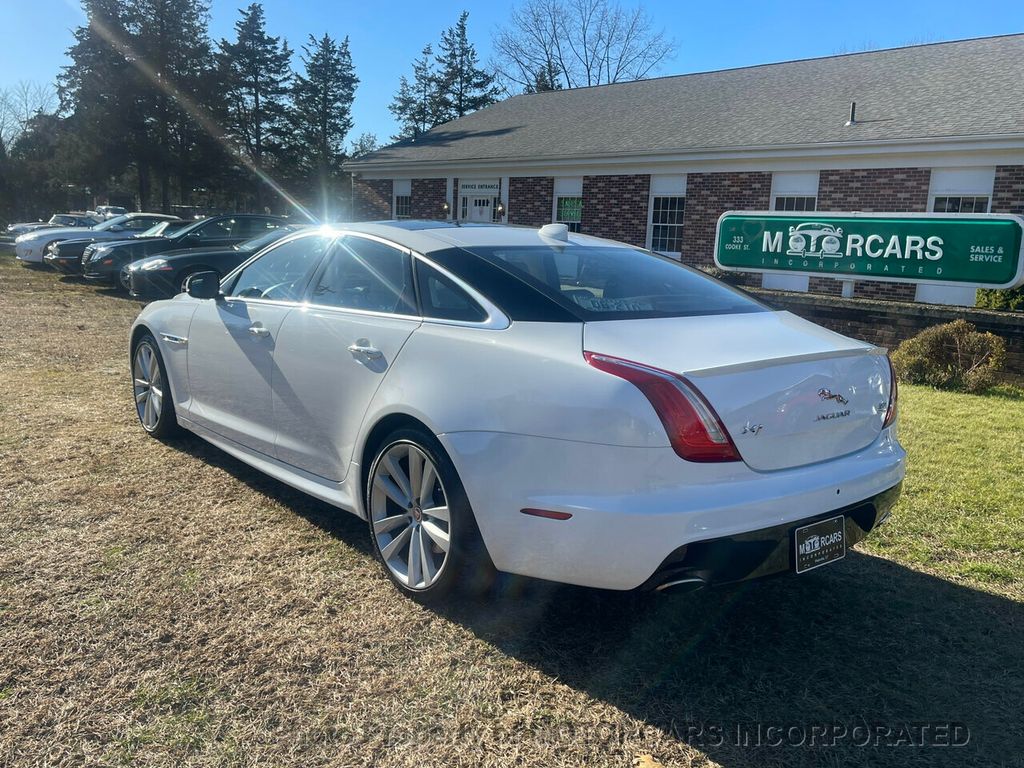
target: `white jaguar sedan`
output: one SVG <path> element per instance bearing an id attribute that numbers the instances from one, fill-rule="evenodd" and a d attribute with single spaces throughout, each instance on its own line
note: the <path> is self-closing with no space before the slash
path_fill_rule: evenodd
<path id="1" fill-rule="evenodd" d="M 834 562 L 889 515 L 904 476 L 905 455 L 895 435 L 896 385 L 885 351 L 775 310 L 691 268 L 627 245 L 566 232 L 565 225 L 525 228 L 400 220 L 308 230 L 275 243 L 222 279 L 204 272 L 192 277 L 187 294 L 147 305 L 131 329 L 130 350 L 135 401 L 143 429 L 162 439 L 182 426 L 265 473 L 367 520 L 374 548 L 392 582 L 418 599 L 436 598 L 490 569 L 597 588 L 681 590 L 815 568 Z"/>

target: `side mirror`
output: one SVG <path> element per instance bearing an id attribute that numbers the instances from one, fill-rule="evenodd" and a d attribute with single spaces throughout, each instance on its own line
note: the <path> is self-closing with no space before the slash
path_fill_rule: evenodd
<path id="1" fill-rule="evenodd" d="M 189 296 L 199 299 L 216 299 L 221 296 L 220 287 L 220 277 L 216 272 L 210 271 L 205 271 L 196 273 L 189 278 L 186 285 L 186 291 Z"/>

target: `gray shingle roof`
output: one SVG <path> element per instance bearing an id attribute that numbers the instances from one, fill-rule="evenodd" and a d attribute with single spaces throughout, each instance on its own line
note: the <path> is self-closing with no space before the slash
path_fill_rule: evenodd
<path id="1" fill-rule="evenodd" d="M 686 151 L 690 150 L 1016 134 L 1024 136 L 1024 34 L 1020 34 L 861 53 L 515 97 L 436 128 L 415 141 L 403 141 L 362 158 L 356 167 L 377 163 L 494 160 L 507 158 L 592 157 L 621 153 Z M 857 125 L 846 127 L 851 101 L 857 102 Z"/>

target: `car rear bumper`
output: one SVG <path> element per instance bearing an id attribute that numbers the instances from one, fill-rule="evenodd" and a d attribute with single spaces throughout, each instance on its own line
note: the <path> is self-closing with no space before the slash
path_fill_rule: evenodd
<path id="1" fill-rule="evenodd" d="M 795 532 L 799 528 L 840 515 L 844 517 L 844 536 L 846 549 L 861 541 L 875 528 L 887 519 L 901 492 L 902 482 L 869 499 L 807 518 L 759 530 L 685 544 L 670 554 L 641 588 L 663 591 L 690 590 L 703 587 L 728 584 L 795 571 Z"/>
<path id="2" fill-rule="evenodd" d="M 842 514 L 847 515 L 847 541 L 852 545 L 886 516 L 905 473 L 905 454 L 891 430 L 884 430 L 873 444 L 849 456 L 786 470 L 755 472 L 741 462 L 695 464 L 681 460 L 670 448 L 629 448 L 499 433 L 464 432 L 439 435 L 459 472 L 490 556 L 499 570 L 555 581 L 616 590 L 661 586 L 671 576 L 686 572 L 711 583 L 724 583 L 790 570 L 792 530 L 808 522 Z M 555 520 L 521 513 L 526 508 L 571 514 L 569 519 Z"/>

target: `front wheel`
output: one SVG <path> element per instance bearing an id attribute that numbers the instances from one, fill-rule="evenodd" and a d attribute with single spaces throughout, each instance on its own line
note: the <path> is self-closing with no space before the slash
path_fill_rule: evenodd
<path id="1" fill-rule="evenodd" d="M 371 466 L 366 492 L 369 523 L 374 550 L 390 579 L 404 593 L 422 602 L 444 598 L 458 585 L 472 587 L 488 583 L 493 573 L 465 492 L 452 463 L 435 437 L 418 429 L 402 429 L 391 434 L 383 442 Z"/>
<path id="2" fill-rule="evenodd" d="M 149 334 L 145 334 L 135 347 L 132 360 L 133 392 L 139 421 L 147 433 L 156 438 L 166 438 L 177 434 L 180 430 L 176 417 L 165 368 L 155 338 Z"/>

